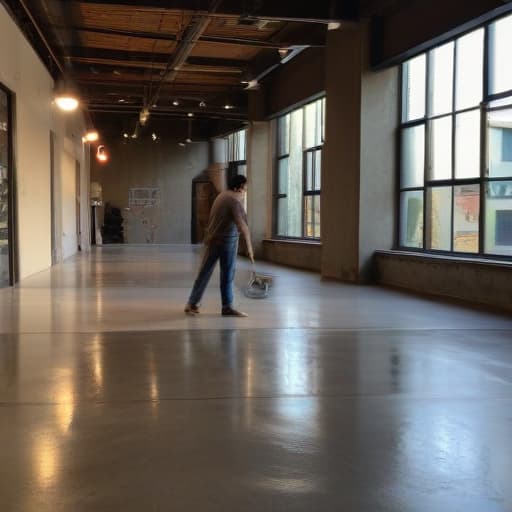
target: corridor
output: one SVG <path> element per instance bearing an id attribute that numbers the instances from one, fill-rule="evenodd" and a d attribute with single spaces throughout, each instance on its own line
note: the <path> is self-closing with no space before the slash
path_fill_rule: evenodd
<path id="1" fill-rule="evenodd" d="M 198 265 L 199 249 L 184 245 L 98 247 L 23 280 L 17 287 L 0 289 L 0 511 L 5 512 L 161 512 L 301 511 L 396 512 L 503 512 L 512 510 L 512 320 L 506 314 L 372 286 L 358 286 L 320 280 L 317 274 L 256 262 L 256 268 L 275 275 L 275 286 L 266 300 L 250 300 L 241 293 L 251 271 L 248 261 L 240 258 L 236 280 L 237 304 L 249 318 L 221 318 L 217 273 L 211 281 L 199 317 L 187 317 L 182 312 Z"/>

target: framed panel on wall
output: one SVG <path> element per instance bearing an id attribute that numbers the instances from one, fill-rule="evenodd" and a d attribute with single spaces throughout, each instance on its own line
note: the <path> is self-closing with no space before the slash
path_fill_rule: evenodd
<path id="1" fill-rule="evenodd" d="M 14 284 L 15 278 L 15 269 L 14 265 L 15 259 L 14 242 L 15 238 L 14 227 L 14 190 L 12 156 L 12 98 L 10 92 L 0 84 L 0 287 L 5 287 Z"/>

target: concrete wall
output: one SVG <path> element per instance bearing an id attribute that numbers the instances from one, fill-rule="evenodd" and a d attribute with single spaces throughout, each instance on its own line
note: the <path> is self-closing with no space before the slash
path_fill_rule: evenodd
<path id="1" fill-rule="evenodd" d="M 377 281 L 381 284 L 402 288 L 424 293 L 458 299 L 503 308 L 512 311 L 512 272 L 509 264 L 439 256 L 430 256 L 389 251 L 376 253 Z"/>
<path id="2" fill-rule="evenodd" d="M 114 206 L 121 208 L 124 220 L 125 243 L 190 243 L 191 223 L 191 209 L 192 179 L 209 166 L 208 157 L 209 153 L 208 142 L 192 143 L 183 148 L 179 146 L 177 138 L 167 137 L 162 133 L 160 143 L 155 143 L 148 139 L 124 142 L 119 138 L 104 141 L 110 155 L 109 163 L 99 164 L 93 157 L 92 168 L 92 180 L 102 184 L 103 204 L 109 202 Z M 160 205 L 155 208 L 128 208 L 129 188 L 157 187 L 160 193 Z M 103 209 L 100 209 L 98 220 L 103 223 Z"/>
<path id="3" fill-rule="evenodd" d="M 264 259 L 280 264 L 293 267 L 320 272 L 321 267 L 322 247 L 321 243 L 314 243 L 298 241 L 284 240 L 263 240 L 263 255 Z"/>
<path id="4" fill-rule="evenodd" d="M 262 241 L 270 236 L 272 232 L 271 226 L 272 218 L 272 158 L 273 134 L 271 128 L 272 123 L 266 122 L 252 122 L 248 129 L 247 159 L 248 177 L 247 210 L 249 223 L 255 256 L 259 258 L 263 256 L 263 250 Z"/>
<path id="5" fill-rule="evenodd" d="M 358 244 L 359 222 L 359 193 L 361 113 L 362 49 L 364 33 L 357 27 L 328 32 L 326 55 L 326 91 L 327 95 L 325 137 L 322 168 L 322 198 L 321 225 L 323 253 L 322 258 L 322 275 L 326 277 L 354 281 L 358 280 L 359 251 Z"/>
<path id="6" fill-rule="evenodd" d="M 0 82 L 14 93 L 14 105 L 15 109 L 14 132 L 15 169 L 17 185 L 17 230 L 19 259 L 18 264 L 19 277 L 22 278 L 47 268 L 51 265 L 51 218 L 50 131 L 56 132 L 56 175 L 61 171 L 59 163 L 64 147 L 64 138 L 74 138 L 74 131 L 77 130 L 77 143 L 71 141 L 72 157 L 80 162 L 83 169 L 87 167 L 81 147 L 81 139 L 83 128 L 81 113 L 66 116 L 55 111 L 52 105 L 53 93 L 53 81 L 50 75 L 5 9 L 0 4 Z M 57 212 L 63 202 L 62 189 L 58 189 L 55 198 Z M 61 249 L 56 256 L 61 260 L 63 255 Z M 84 194 L 83 203 L 87 203 L 87 198 Z M 61 235 L 58 246 L 62 247 Z"/>
<path id="7" fill-rule="evenodd" d="M 312 48 L 306 50 L 286 64 L 281 66 L 269 76 L 269 80 L 262 82 L 265 94 L 265 101 L 266 115 L 270 116 L 299 103 L 312 96 L 322 93 L 325 89 L 325 78 L 326 68 L 324 48 Z"/>
<path id="8" fill-rule="evenodd" d="M 398 89 L 399 85 L 398 66 L 377 72 L 369 70 L 369 51 L 366 45 L 369 37 L 364 37 L 363 52 L 364 70 L 362 76 L 361 111 L 360 181 L 359 224 L 359 280 L 365 282 L 374 280 L 373 254 L 376 249 L 392 249 L 394 242 L 396 207 L 396 144 L 398 117 Z"/>

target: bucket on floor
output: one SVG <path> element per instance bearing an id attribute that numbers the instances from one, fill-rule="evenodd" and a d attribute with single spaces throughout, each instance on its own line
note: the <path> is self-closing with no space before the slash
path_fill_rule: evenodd
<path id="1" fill-rule="evenodd" d="M 248 284 L 245 288 L 244 293 L 248 298 L 257 299 L 262 299 L 267 297 L 269 293 L 270 288 L 274 281 L 274 277 L 270 274 L 253 271 L 252 270 Z"/>

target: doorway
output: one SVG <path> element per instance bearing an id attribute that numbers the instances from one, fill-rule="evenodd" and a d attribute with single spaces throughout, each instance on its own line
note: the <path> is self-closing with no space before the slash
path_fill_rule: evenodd
<path id="1" fill-rule="evenodd" d="M 0 84 L 0 287 L 12 286 L 17 280 L 16 272 L 15 227 L 15 186 L 14 179 L 12 141 L 13 97 L 11 93 Z"/>
<path id="2" fill-rule="evenodd" d="M 75 169 L 75 181 L 76 213 L 76 228 L 77 250 L 81 252 L 81 201 L 80 197 L 81 189 L 81 180 L 80 163 L 76 160 Z"/>

